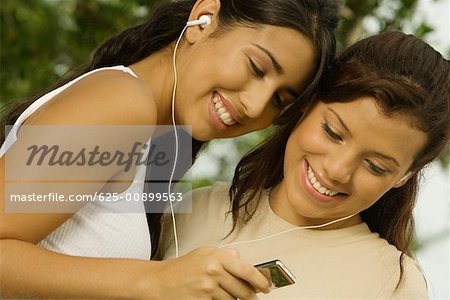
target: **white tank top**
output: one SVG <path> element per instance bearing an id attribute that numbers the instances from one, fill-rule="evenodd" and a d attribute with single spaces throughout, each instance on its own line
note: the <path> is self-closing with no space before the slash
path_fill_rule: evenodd
<path id="1" fill-rule="evenodd" d="M 118 195 L 121 200 L 115 202 L 99 201 L 88 202 L 80 209 L 39 243 L 38 246 L 56 252 L 68 255 L 90 257 L 117 258 L 127 258 L 149 260 L 151 256 L 151 240 L 143 203 L 141 202 L 134 203 L 133 212 L 128 213 L 118 212 L 122 205 L 127 205 L 124 196 L 128 193 L 142 194 L 144 190 L 144 183 L 146 171 L 146 165 L 138 165 L 136 171 L 133 182 L 126 190 Z M 58 94 L 76 82 L 89 75 L 102 70 L 117 70 L 125 72 L 137 78 L 137 76 L 130 68 L 122 66 L 116 66 L 97 69 L 87 73 L 50 92 L 38 99 L 20 115 L 5 140 L 0 150 L 0 158 L 17 139 L 17 132 L 21 124 L 34 112 L 41 106 Z M 145 156 L 147 156 L 149 147 L 147 147 Z"/>

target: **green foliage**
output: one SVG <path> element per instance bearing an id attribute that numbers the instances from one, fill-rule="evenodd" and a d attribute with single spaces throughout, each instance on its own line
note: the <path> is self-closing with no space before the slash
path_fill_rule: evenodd
<path id="1" fill-rule="evenodd" d="M 431 26 L 424 22 L 422 22 L 416 29 L 414 34 L 417 36 L 422 37 L 429 33 L 433 31 L 433 29 Z"/>
<path id="2" fill-rule="evenodd" d="M 338 32 L 338 40 L 341 48 L 345 48 L 355 42 L 359 39 L 366 36 L 370 33 L 384 32 L 387 31 L 402 30 L 407 25 L 414 25 L 413 31 L 418 37 L 422 38 L 434 29 L 425 23 L 417 24 L 411 24 L 411 20 L 414 14 L 418 0 L 370 0 L 366 1 L 352 0 L 341 1 L 341 7 L 340 14 L 342 19 Z M 369 20 L 371 21 L 372 28 L 368 28 L 363 23 Z"/>
<path id="3" fill-rule="evenodd" d="M 18 97 L 27 96 L 48 85 L 50 81 L 56 80 L 58 76 L 53 71 L 56 54 L 53 49 L 61 47 L 58 36 L 62 35 L 64 31 L 59 28 L 58 21 L 58 12 L 49 5 L 38 0 L 2 1 L 1 10 L 1 62 L 2 68 L 0 74 L 1 101 L 3 102 L 12 97 Z"/>
<path id="4" fill-rule="evenodd" d="M 4 104 L 9 101 L 18 98 L 28 97 L 50 86 L 62 75 L 68 70 L 86 63 L 96 48 L 109 37 L 124 29 L 141 21 L 147 16 L 149 7 L 154 1 L 130 0 L 112 0 L 108 1 L 94 0 L 2 0 L 0 8 L 1 20 L 1 43 L 0 102 Z"/>

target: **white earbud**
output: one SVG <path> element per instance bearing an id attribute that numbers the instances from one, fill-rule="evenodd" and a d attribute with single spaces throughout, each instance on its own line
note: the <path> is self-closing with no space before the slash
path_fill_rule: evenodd
<path id="1" fill-rule="evenodd" d="M 187 22 L 186 26 L 189 27 L 193 26 L 200 25 L 201 28 L 205 28 L 207 25 L 211 24 L 211 17 L 208 15 L 202 15 L 198 20 L 190 21 Z"/>

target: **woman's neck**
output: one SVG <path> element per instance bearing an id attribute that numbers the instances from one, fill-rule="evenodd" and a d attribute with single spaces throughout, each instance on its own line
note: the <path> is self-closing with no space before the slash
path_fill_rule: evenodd
<path id="1" fill-rule="evenodd" d="M 314 226 L 324 224 L 340 218 L 341 217 L 327 218 L 311 218 L 303 215 L 299 212 L 295 211 L 293 207 L 289 203 L 287 196 L 283 188 L 282 184 L 280 184 L 271 190 L 268 196 L 269 205 L 272 210 L 277 216 L 294 225 L 299 226 Z M 359 214 L 349 218 L 329 225 L 324 227 L 318 228 L 315 230 L 328 230 L 339 229 L 351 226 L 356 225 L 362 222 Z"/>
<path id="2" fill-rule="evenodd" d="M 157 125 L 166 125 L 171 124 L 171 105 L 173 85 L 174 81 L 173 78 L 172 51 L 170 45 L 152 54 L 146 58 L 130 66 L 130 67 L 137 75 L 141 79 L 149 86 L 152 92 L 157 109 Z"/>

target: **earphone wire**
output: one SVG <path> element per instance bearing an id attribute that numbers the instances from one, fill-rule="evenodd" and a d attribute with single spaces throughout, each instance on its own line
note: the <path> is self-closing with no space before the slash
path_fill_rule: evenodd
<path id="1" fill-rule="evenodd" d="M 319 225 L 306 226 L 293 228 L 276 233 L 265 237 L 256 239 L 238 242 L 228 244 L 220 246 L 217 248 L 222 248 L 244 244 L 254 242 L 262 241 L 268 239 L 270 239 L 283 234 L 293 231 L 305 229 L 312 229 L 324 227 L 333 224 L 350 218 L 358 214 L 356 212 L 355 214 L 331 221 L 327 223 Z"/>
<path id="2" fill-rule="evenodd" d="M 176 223 L 173 205 L 171 199 L 171 186 L 173 179 L 176 167 L 178 156 L 178 138 L 176 126 L 175 115 L 175 101 L 177 85 L 177 76 L 176 59 L 176 55 L 179 44 L 188 26 L 186 25 L 183 29 L 176 43 L 173 54 L 173 64 L 174 80 L 172 98 L 171 105 L 172 119 L 172 123 L 174 131 L 175 139 L 175 155 L 174 162 L 172 170 L 169 181 L 168 188 L 169 202 L 170 206 L 174 237 L 175 245 L 175 253 L 177 259 L 179 256 L 179 250 Z"/>
<path id="3" fill-rule="evenodd" d="M 290 232 L 298 230 L 307 229 L 313 229 L 318 228 L 325 227 L 338 222 L 343 221 L 352 217 L 358 214 L 359 213 L 354 213 L 354 214 L 334 220 L 323 224 L 298 227 L 288 229 L 271 235 L 260 238 L 249 240 L 232 243 L 223 245 L 218 247 L 218 248 L 222 248 L 239 245 L 249 243 L 261 241 L 273 238 L 280 235 Z M 268 195 L 269 194 L 269 190 L 268 189 L 267 194 Z"/>

